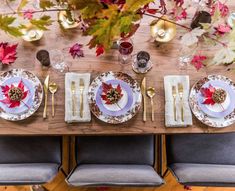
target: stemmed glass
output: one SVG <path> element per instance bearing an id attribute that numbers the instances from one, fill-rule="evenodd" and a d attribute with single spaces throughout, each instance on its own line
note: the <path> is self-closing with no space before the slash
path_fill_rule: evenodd
<path id="1" fill-rule="evenodd" d="M 129 38 L 126 38 L 119 40 L 118 44 L 119 54 L 120 52 L 119 57 L 119 59 L 121 64 L 126 64 L 130 62 L 131 60 L 131 54 L 133 51 L 133 43 L 131 39 Z"/>
<path id="2" fill-rule="evenodd" d="M 50 55 L 51 64 L 54 69 L 61 72 L 65 72 L 64 71 L 69 69 L 69 66 L 67 62 L 65 62 L 65 58 L 62 51 L 60 50 L 54 49 L 56 50 L 51 50 L 49 51 Z"/>

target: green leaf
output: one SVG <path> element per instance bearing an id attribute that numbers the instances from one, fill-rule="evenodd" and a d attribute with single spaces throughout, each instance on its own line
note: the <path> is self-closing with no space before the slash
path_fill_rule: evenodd
<path id="1" fill-rule="evenodd" d="M 154 2 L 154 0 L 126 0 L 126 2 L 124 6 L 124 10 L 129 11 L 136 11 L 145 5 L 151 2 Z"/>
<path id="2" fill-rule="evenodd" d="M 51 17 L 46 15 L 43 16 L 39 19 L 32 19 L 31 18 L 30 23 L 35 26 L 39 29 L 44 30 L 48 30 L 47 27 L 48 25 L 49 27 L 52 23 Z"/>
<path id="3" fill-rule="evenodd" d="M 17 9 L 18 12 L 20 12 L 24 6 L 25 7 L 28 3 L 30 1 L 26 0 L 21 0 L 21 1 Z"/>
<path id="4" fill-rule="evenodd" d="M 89 8 L 91 11 L 93 7 L 95 11 L 97 8 L 97 7 L 101 8 L 103 7 L 99 0 L 68 0 L 68 5 L 69 3 L 70 7 L 72 7 L 76 9 L 81 10 L 85 8 Z"/>
<path id="5" fill-rule="evenodd" d="M 205 36 L 203 36 L 203 41 L 204 39 L 205 44 L 213 46 L 217 45 L 216 44 L 215 40 L 212 40 L 212 39 Z"/>
<path id="6" fill-rule="evenodd" d="M 41 9 L 42 8 L 44 10 L 45 10 L 54 6 L 55 6 L 55 4 L 49 0 L 40 0 L 40 5 L 39 3 Z"/>
<path id="7" fill-rule="evenodd" d="M 214 57 L 212 61 L 212 63 L 216 65 L 223 64 L 228 64 L 232 63 L 235 59 L 235 53 L 232 49 L 232 47 L 224 47 L 221 49 L 217 52 L 216 52 Z"/>
<path id="8" fill-rule="evenodd" d="M 81 10 L 80 11 L 81 15 L 83 19 L 86 19 L 94 17 L 98 12 L 102 11 L 103 6 L 100 2 L 99 0 L 85 0 L 87 1 L 81 0 L 68 0 L 69 4 L 69 6 L 75 9 Z"/>
<path id="9" fill-rule="evenodd" d="M 235 42 L 235 28 L 233 28 L 231 32 L 230 31 L 228 38 L 229 36 L 230 43 L 231 41 Z"/>
<path id="10" fill-rule="evenodd" d="M 207 31 L 213 26 L 209 23 L 200 23 L 200 24 L 205 31 Z"/>
<path id="11" fill-rule="evenodd" d="M 214 23 L 220 19 L 221 17 L 220 11 L 218 7 L 216 7 L 214 14 L 212 17 L 212 22 L 210 23 Z"/>
<path id="12" fill-rule="evenodd" d="M 122 33 L 127 34 L 131 33 L 136 26 L 135 26 L 133 22 L 133 18 L 137 19 L 136 18 L 136 15 L 132 13 L 127 14 L 127 13 L 120 12 L 116 11 L 112 11 L 109 13 L 109 17 L 101 18 L 102 19 L 97 19 L 96 22 L 91 25 L 87 32 L 87 34 L 93 36 L 93 37 L 89 44 L 91 48 L 96 46 L 97 45 L 103 45 L 106 51 L 111 48 L 112 44 L 113 46 L 113 41 L 117 40 L 121 35 Z"/>
<path id="13" fill-rule="evenodd" d="M 0 15 L 0 29 L 13 36 L 17 37 L 22 36 L 22 33 L 20 32 L 20 28 L 13 26 L 11 26 L 15 20 L 17 18 L 10 16 L 6 16 Z"/>

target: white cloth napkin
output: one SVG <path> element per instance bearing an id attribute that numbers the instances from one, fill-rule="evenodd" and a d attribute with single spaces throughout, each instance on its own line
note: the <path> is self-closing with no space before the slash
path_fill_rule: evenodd
<path id="1" fill-rule="evenodd" d="M 169 75 L 164 77 L 165 98 L 165 123 L 166 127 L 185 127 L 191 125 L 192 125 L 192 114 L 190 109 L 188 100 L 190 87 L 189 78 L 189 76 L 183 75 Z M 182 122 L 181 115 L 181 104 L 180 98 L 178 92 L 178 83 L 182 83 L 183 85 L 184 92 L 183 93 L 183 102 L 184 118 L 184 122 Z M 174 100 L 172 94 L 172 86 L 176 86 L 176 90 L 177 94 L 176 99 L 176 120 L 175 122 L 174 115 Z"/>
<path id="2" fill-rule="evenodd" d="M 88 101 L 88 90 L 90 82 L 90 73 L 66 73 L 65 78 L 65 120 L 67 123 L 78 122 L 87 122 L 91 121 L 91 116 L 90 109 Z M 83 93 L 83 110 L 84 110 L 83 114 L 83 118 L 80 117 L 80 88 L 79 90 L 80 79 L 83 79 L 84 81 L 84 85 L 85 85 Z M 76 114 L 77 115 L 73 116 L 72 107 L 72 96 L 71 85 L 72 81 L 75 81 L 76 90 L 75 94 L 76 98 Z"/>

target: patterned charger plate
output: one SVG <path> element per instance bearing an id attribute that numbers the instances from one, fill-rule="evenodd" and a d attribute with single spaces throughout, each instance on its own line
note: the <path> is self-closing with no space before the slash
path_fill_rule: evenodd
<path id="1" fill-rule="evenodd" d="M 92 113 L 99 119 L 105 122 L 113 124 L 117 124 L 125 122 L 131 119 L 137 113 L 140 108 L 142 99 L 140 88 L 136 80 L 124 73 L 118 72 L 111 72 L 111 71 L 102 74 L 95 79 L 91 84 L 89 88 L 88 95 L 89 103 Z M 119 83 L 122 89 L 123 97 L 119 100 L 118 104 L 107 105 L 101 98 L 102 90 L 102 81 L 108 84 L 112 84 L 113 87 L 116 87 Z"/>
<path id="2" fill-rule="evenodd" d="M 234 99 L 229 99 L 235 96 L 235 84 L 228 78 L 224 76 L 218 75 L 209 75 L 209 76 L 202 79 L 197 82 L 192 88 L 190 93 L 189 102 L 192 111 L 197 118 L 203 123 L 209 126 L 214 127 L 220 128 L 222 127 L 226 127 L 234 123 L 235 121 L 235 108 Z M 224 106 L 227 106 L 223 109 L 222 107 L 216 106 L 205 106 L 205 105 L 200 102 L 202 102 L 202 98 L 200 94 L 200 89 L 203 87 L 208 87 L 209 85 L 210 83 L 212 86 L 222 88 L 226 90 L 227 94 L 227 98 L 226 102 Z"/>
<path id="3" fill-rule="evenodd" d="M 3 86 L 8 85 L 8 86 L 12 84 L 15 86 L 22 80 L 23 83 L 25 87 L 25 91 L 29 91 L 27 96 L 19 106 L 14 108 L 10 108 L 5 104 L 0 102 L 0 117 L 6 120 L 15 121 L 17 121 L 25 119 L 35 113 L 41 104 L 43 97 L 43 90 L 42 85 L 39 79 L 32 73 L 28 71 L 21 69 L 14 69 L 0 74 L 0 84 Z M 0 89 L 0 100 L 3 100 L 5 97 L 2 92 L 1 87 Z"/>

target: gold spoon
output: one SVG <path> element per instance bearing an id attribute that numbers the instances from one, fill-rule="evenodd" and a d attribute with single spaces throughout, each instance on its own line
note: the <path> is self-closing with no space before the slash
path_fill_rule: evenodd
<path id="1" fill-rule="evenodd" d="M 58 87 L 56 83 L 50 83 L 49 86 L 49 91 L 51 92 L 52 96 L 52 117 L 56 116 L 55 115 L 54 104 L 54 95 L 57 91 Z"/>
<path id="2" fill-rule="evenodd" d="M 154 107 L 153 98 L 155 95 L 155 88 L 151 87 L 150 86 L 147 90 L 147 94 L 148 96 L 151 100 L 152 115 L 152 121 L 154 121 Z"/>

